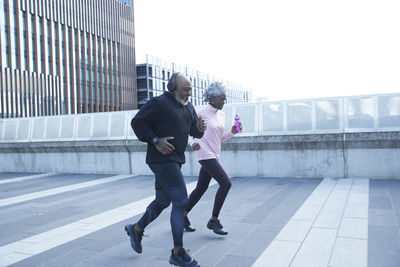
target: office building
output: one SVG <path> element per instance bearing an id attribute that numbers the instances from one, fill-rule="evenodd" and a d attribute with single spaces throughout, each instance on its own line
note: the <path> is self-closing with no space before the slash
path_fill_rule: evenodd
<path id="1" fill-rule="evenodd" d="M 137 108 L 136 76 L 133 7 L 116 0 L 0 0 L 0 45 L 1 49 L 0 60 L 0 118 L 55 115 L 124 110 Z"/>
<path id="2" fill-rule="evenodd" d="M 192 94 L 190 100 L 193 105 L 204 105 L 203 93 L 213 81 L 221 81 L 225 86 L 227 90 L 227 103 L 233 103 L 248 102 L 251 100 L 252 94 L 250 89 L 233 82 L 225 81 L 219 79 L 212 75 L 195 70 L 158 58 L 146 55 L 138 60 L 137 69 L 137 75 L 138 97 L 139 108 L 145 104 L 151 98 L 161 95 L 165 91 L 167 91 L 167 84 L 169 79 L 174 72 L 180 72 L 186 75 L 192 83 Z"/>

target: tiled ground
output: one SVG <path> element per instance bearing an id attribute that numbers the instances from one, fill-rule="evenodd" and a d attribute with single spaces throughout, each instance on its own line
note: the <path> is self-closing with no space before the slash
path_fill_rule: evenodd
<path id="1" fill-rule="evenodd" d="M 267 178 L 232 178 L 233 185 L 220 216 L 221 221 L 230 234 L 225 237 L 217 236 L 205 227 L 210 216 L 217 185 L 211 186 L 202 199 L 189 215 L 192 223 L 197 229 L 195 233 L 184 233 L 184 245 L 202 266 L 227 266 L 231 267 L 262 266 L 291 266 L 304 267 L 321 266 L 400 267 L 400 181 L 386 180 Z M 124 225 L 137 220 L 154 194 L 154 178 L 150 176 L 108 178 L 113 175 L 80 175 L 62 174 L 40 177 L 35 177 L 28 173 L 0 173 L 0 266 L 114 266 L 167 266 L 172 240 L 169 223 L 170 208 L 166 209 L 159 218 L 148 227 L 143 242 L 143 253 L 139 255 L 134 253 L 130 247 L 129 240 L 124 230 Z M 189 188 L 194 187 L 195 177 L 190 177 L 186 179 Z"/>

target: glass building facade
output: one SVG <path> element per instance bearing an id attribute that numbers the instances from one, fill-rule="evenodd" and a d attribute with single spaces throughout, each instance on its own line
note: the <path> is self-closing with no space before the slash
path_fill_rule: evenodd
<path id="1" fill-rule="evenodd" d="M 145 104 L 149 99 L 160 95 L 167 91 L 167 84 L 171 76 L 175 72 L 180 72 L 187 76 L 192 85 L 192 90 L 190 100 L 192 104 L 196 106 L 205 104 L 203 94 L 211 83 L 221 80 L 209 74 L 203 73 L 202 72 L 154 57 L 147 56 L 140 60 L 146 63 L 137 64 L 136 68 L 137 72 L 137 87 L 139 108 Z M 222 81 L 227 90 L 227 103 L 234 103 L 249 102 L 251 99 L 251 90 L 234 82 Z"/>
<path id="2" fill-rule="evenodd" d="M 0 0 L 0 118 L 58 115 L 127 110 L 137 108 L 136 68 L 135 59 L 133 7 L 117 0 Z"/>

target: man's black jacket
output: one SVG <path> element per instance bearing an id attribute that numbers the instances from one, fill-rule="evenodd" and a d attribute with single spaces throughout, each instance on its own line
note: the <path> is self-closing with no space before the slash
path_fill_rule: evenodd
<path id="1" fill-rule="evenodd" d="M 196 138 L 203 138 L 203 133 L 198 130 L 197 125 L 198 117 L 191 103 L 190 102 L 185 106 L 177 102 L 174 97 L 170 92 L 166 92 L 162 95 L 151 99 L 143 106 L 132 120 L 131 125 L 133 130 L 140 141 L 148 143 L 146 159 L 146 164 L 169 162 L 176 162 L 180 164 L 185 164 L 185 157 L 184 153 L 188 143 L 188 136 L 190 135 Z M 154 137 L 162 138 L 170 136 L 175 138 L 169 141 L 176 149 L 170 154 L 165 156 L 159 152 L 151 142 Z"/>

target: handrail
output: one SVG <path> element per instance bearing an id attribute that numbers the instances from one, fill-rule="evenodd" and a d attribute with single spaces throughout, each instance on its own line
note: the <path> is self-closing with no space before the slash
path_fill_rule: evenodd
<path id="1" fill-rule="evenodd" d="M 230 129 L 234 119 L 235 114 L 240 114 L 244 129 L 242 136 L 306 134 L 396 131 L 400 131 L 400 93 L 388 94 L 308 99 L 284 101 L 276 101 L 230 104 L 225 105 L 224 109 L 226 121 L 226 130 Z M 66 141 L 111 140 L 121 140 L 136 139 L 129 122 L 139 110 L 126 111 L 55 116 L 0 119 L 0 142 L 4 143 L 23 142 Z M 197 110 L 203 108 L 198 105 Z"/>

